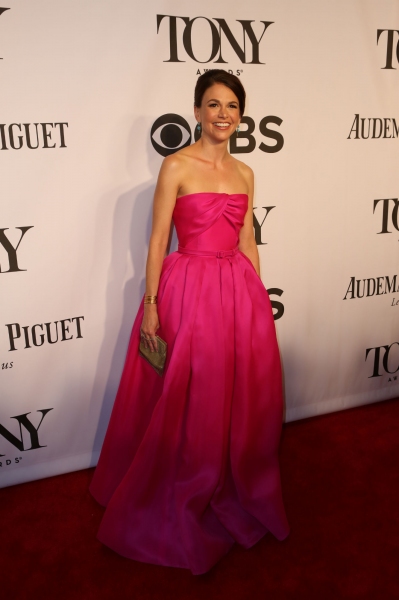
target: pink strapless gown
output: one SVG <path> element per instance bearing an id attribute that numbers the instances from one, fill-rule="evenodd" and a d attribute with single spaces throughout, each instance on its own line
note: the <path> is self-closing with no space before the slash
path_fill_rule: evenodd
<path id="1" fill-rule="evenodd" d="M 195 574 L 205 573 L 226 553 L 235 541 L 248 549 L 268 531 L 283 540 L 289 531 L 282 498 L 277 454 L 282 422 L 282 385 L 280 361 L 271 306 L 267 292 L 249 260 L 237 248 L 239 233 L 249 201 L 245 194 L 195 193 L 178 198 L 173 216 L 180 244 L 179 249 L 164 260 L 158 294 L 158 308 L 161 327 L 158 334 L 169 343 L 165 375 L 161 378 L 138 353 L 139 331 L 144 311 L 141 304 L 134 324 L 121 381 L 99 461 L 90 490 L 99 503 L 107 507 L 98 534 L 99 540 L 120 554 L 138 561 L 190 569 Z"/>

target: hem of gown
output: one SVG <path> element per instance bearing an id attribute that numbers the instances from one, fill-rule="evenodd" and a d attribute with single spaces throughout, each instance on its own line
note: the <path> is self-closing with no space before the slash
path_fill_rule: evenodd
<path id="1" fill-rule="evenodd" d="M 248 550 L 258 543 L 264 536 L 270 534 L 279 541 L 283 541 L 290 535 L 290 528 L 287 532 L 281 536 L 274 534 L 269 530 L 260 532 L 253 536 L 252 540 L 244 544 L 244 543 L 233 540 L 226 550 L 226 551 L 220 554 L 216 560 L 215 560 L 204 569 L 194 570 L 187 565 L 189 564 L 177 564 L 172 562 L 157 560 L 151 560 L 147 557 L 143 557 L 139 551 L 121 551 L 111 544 L 102 540 L 100 532 L 96 535 L 99 542 L 114 552 L 125 558 L 138 562 L 171 568 L 176 568 L 189 570 L 195 576 L 205 574 L 214 567 L 222 558 L 228 554 L 232 547 L 236 544 L 247 550 Z M 97 498 L 95 493 L 89 487 L 89 491 L 92 496 L 99 505 L 106 509 L 108 502 L 104 503 Z"/>
<path id="2" fill-rule="evenodd" d="M 173 561 L 150 559 L 141 555 L 140 551 L 121 551 L 111 544 L 102 540 L 100 532 L 97 536 L 99 542 L 114 552 L 125 558 L 138 562 L 171 568 L 176 568 L 189 570 L 193 575 L 198 576 L 209 572 L 223 557 L 227 555 L 235 544 L 239 545 L 246 550 L 248 550 L 255 545 L 266 535 L 270 533 L 269 531 L 256 535 L 251 541 L 246 544 L 244 544 L 234 541 L 226 548 L 225 552 L 218 554 L 220 555 L 205 567 L 201 569 L 193 569 L 187 564 L 179 564 Z M 281 540 L 286 538 L 281 538 Z"/>
<path id="3" fill-rule="evenodd" d="M 179 564 L 172 561 L 164 560 L 151 559 L 146 556 L 144 558 L 139 551 L 122 551 L 107 542 L 103 541 L 101 538 L 101 534 L 97 534 L 97 538 L 99 542 L 114 552 L 127 559 L 142 563 L 171 568 L 176 568 L 189 570 L 192 574 L 196 576 L 204 574 L 208 572 L 225 556 L 226 556 L 236 542 L 232 542 L 226 550 L 222 553 L 207 566 L 198 570 L 190 567 L 188 564 Z"/>

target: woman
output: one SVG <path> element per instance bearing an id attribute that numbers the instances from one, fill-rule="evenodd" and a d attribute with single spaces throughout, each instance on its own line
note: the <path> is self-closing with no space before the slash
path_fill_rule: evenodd
<path id="1" fill-rule="evenodd" d="M 199 77 L 196 85 L 194 113 L 202 136 L 196 143 L 166 158 L 161 168 L 154 197 L 153 222 L 146 270 L 146 293 L 135 322 L 117 397 L 100 458 L 91 487 L 94 497 L 107 508 L 99 532 L 99 540 L 121 554 L 143 562 L 187 568 L 195 574 L 205 573 L 226 553 L 235 541 L 249 548 L 269 530 L 279 539 L 285 539 L 289 530 L 282 501 L 277 451 L 282 423 L 281 369 L 272 312 L 268 295 L 259 277 L 259 259 L 252 226 L 253 173 L 249 167 L 228 154 L 228 139 L 239 126 L 245 105 L 245 92 L 239 79 L 223 70 L 210 70 Z M 157 350 L 156 334 L 168 343 L 168 356 L 164 374 L 161 378 L 138 353 L 140 335 L 152 352 Z M 172 218 L 179 238 L 179 250 L 165 257 Z"/>

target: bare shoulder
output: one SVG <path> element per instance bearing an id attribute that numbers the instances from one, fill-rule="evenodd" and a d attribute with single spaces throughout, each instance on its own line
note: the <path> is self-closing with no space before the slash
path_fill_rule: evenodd
<path id="1" fill-rule="evenodd" d="M 174 153 L 164 158 L 163 163 L 162 161 L 161 171 L 165 173 L 171 174 L 175 173 L 181 169 L 184 165 L 184 158 L 178 153 Z"/>
<path id="2" fill-rule="evenodd" d="M 158 180 L 163 184 L 167 182 L 171 183 L 174 188 L 178 189 L 181 180 L 184 172 L 185 166 L 185 162 L 183 158 L 176 153 L 165 157 L 162 163 L 161 168 L 159 172 Z"/>
<path id="3" fill-rule="evenodd" d="M 192 159 L 188 154 L 181 151 L 178 151 L 164 158 L 158 177 L 157 188 L 162 191 L 163 196 L 167 195 L 176 199 L 182 186 L 182 184 L 187 178 L 187 173 L 190 172 L 190 163 Z"/>
<path id="4" fill-rule="evenodd" d="M 253 179 L 254 175 L 253 170 L 245 163 L 239 160 L 234 157 L 230 157 L 234 160 L 235 166 L 245 178 Z"/>
<path id="5" fill-rule="evenodd" d="M 252 169 L 245 163 L 233 157 L 230 157 L 233 159 L 235 167 L 245 181 L 247 185 L 249 190 L 252 190 L 254 185 L 254 173 Z"/>
<path id="6" fill-rule="evenodd" d="M 196 157 L 196 153 L 192 151 L 192 146 L 189 146 L 178 151 L 170 155 L 165 158 L 162 164 L 162 169 L 171 173 L 178 172 L 183 172 L 192 162 Z"/>

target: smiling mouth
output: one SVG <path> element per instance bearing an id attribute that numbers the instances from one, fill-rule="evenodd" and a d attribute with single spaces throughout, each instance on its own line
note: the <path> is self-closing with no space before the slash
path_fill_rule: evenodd
<path id="1" fill-rule="evenodd" d="M 218 122 L 214 123 L 214 125 L 216 125 L 214 126 L 225 129 L 229 127 L 230 125 L 230 123 Z"/>

